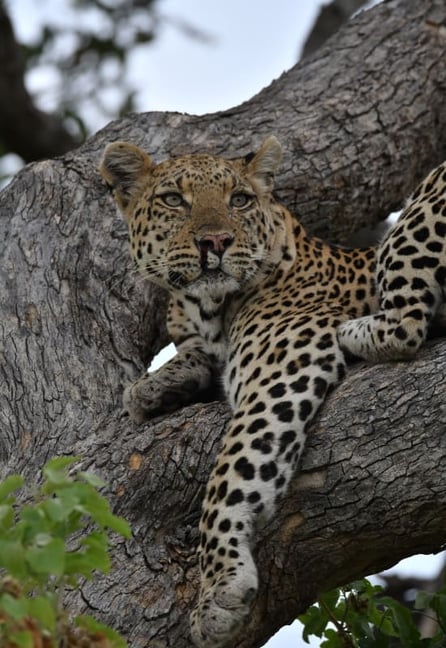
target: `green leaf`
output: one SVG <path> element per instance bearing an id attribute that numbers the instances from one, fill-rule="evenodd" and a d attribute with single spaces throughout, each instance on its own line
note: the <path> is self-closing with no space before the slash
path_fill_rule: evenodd
<path id="1" fill-rule="evenodd" d="M 29 599 L 29 615 L 39 622 L 40 626 L 49 631 L 54 632 L 56 625 L 56 607 L 55 609 L 56 602 L 51 603 L 48 599 L 43 596 L 39 596 L 34 598 Z"/>
<path id="2" fill-rule="evenodd" d="M 42 488 L 43 492 L 46 493 L 52 492 L 53 486 L 61 486 L 70 483 L 72 480 L 67 475 L 67 468 L 81 459 L 79 456 L 68 456 L 66 457 L 57 457 L 50 460 L 45 464 L 42 471 L 46 481 Z"/>
<path id="3" fill-rule="evenodd" d="M 59 538 L 50 538 L 49 541 L 31 547 L 25 551 L 25 559 L 33 571 L 38 574 L 45 574 L 59 576 L 64 575 L 65 561 L 65 543 Z"/>
<path id="4" fill-rule="evenodd" d="M 381 597 L 380 602 L 388 607 L 393 619 L 400 641 L 401 648 L 416 648 L 421 645 L 420 642 L 421 638 L 418 630 L 415 624 L 410 610 L 389 597 Z"/>
<path id="5" fill-rule="evenodd" d="M 119 516 L 113 515 L 115 514 L 111 514 L 107 522 L 106 526 L 117 533 L 123 537 L 128 539 L 131 538 L 132 534 L 131 528 L 128 522 L 123 518 Z"/>
<path id="6" fill-rule="evenodd" d="M 439 591 L 433 595 L 430 606 L 431 606 L 432 610 L 436 613 L 439 624 L 443 629 L 443 631 L 446 626 L 446 593 Z"/>
<path id="7" fill-rule="evenodd" d="M 88 513 L 97 524 L 102 527 L 106 527 L 116 532 L 122 536 L 127 538 L 131 538 L 131 529 L 128 523 L 122 518 L 113 514 L 110 509 L 108 501 L 93 489 L 91 489 L 90 497 L 84 501 L 82 509 L 83 511 Z"/>
<path id="8" fill-rule="evenodd" d="M 346 588 L 357 592 L 359 594 L 365 594 L 369 597 L 373 596 L 379 593 L 384 591 L 383 587 L 379 585 L 374 585 L 366 578 L 360 580 L 354 581 Z"/>
<path id="9" fill-rule="evenodd" d="M 10 634 L 8 638 L 13 642 L 14 647 L 21 648 L 34 648 L 34 639 L 31 631 L 25 630 L 20 630 L 22 631 L 17 631 Z"/>
<path id="10" fill-rule="evenodd" d="M 387 607 L 383 608 L 383 606 L 377 608 L 374 601 L 369 603 L 368 616 L 371 624 L 375 625 L 385 636 L 395 637 L 399 635 L 395 627 L 393 616 Z"/>
<path id="11" fill-rule="evenodd" d="M 62 472 L 66 473 L 66 469 L 73 464 L 81 460 L 80 456 L 71 455 L 69 456 L 55 457 L 49 460 L 44 466 L 42 470 L 44 476 L 47 477 L 53 473 L 53 472 L 58 473 Z"/>
<path id="12" fill-rule="evenodd" d="M 62 522 L 67 520 L 75 509 L 78 504 L 78 499 L 72 496 L 68 493 L 66 497 L 52 497 L 47 499 L 40 503 L 39 507 L 43 510 L 47 517 L 53 522 Z"/>
<path id="13" fill-rule="evenodd" d="M 87 537 L 82 539 L 81 544 L 85 549 L 83 553 L 84 557 L 94 568 L 99 570 L 104 573 L 108 573 L 110 569 L 110 559 L 108 553 L 108 542 L 106 534 L 99 531 L 90 533 Z"/>
<path id="14" fill-rule="evenodd" d="M 345 648 L 348 646 L 338 632 L 330 628 L 326 630 L 325 635 L 325 639 L 327 639 L 320 644 L 321 648 Z M 352 647 L 355 644 L 351 644 Z"/>
<path id="15" fill-rule="evenodd" d="M 0 534 L 13 526 L 14 520 L 14 513 L 13 508 L 9 505 L 3 504 L 5 505 L 0 505 Z"/>
<path id="16" fill-rule="evenodd" d="M 13 576 L 18 579 L 26 578 L 27 573 L 27 569 L 24 556 L 24 548 L 19 540 L 11 539 L 13 540 L 6 539 L 4 540 L 0 539 L 0 566 L 4 568 Z"/>
<path id="17" fill-rule="evenodd" d="M 43 511 L 36 507 L 30 506 L 23 506 L 20 512 L 20 519 L 25 523 L 24 528 L 23 540 L 25 544 L 27 544 L 32 541 L 36 534 L 46 531 L 48 528 L 48 524 Z"/>
<path id="18" fill-rule="evenodd" d="M 26 617 L 28 612 L 28 599 L 21 597 L 16 598 L 7 593 L 0 594 L 0 611 L 6 615 L 10 617 L 16 621 L 19 621 Z"/>
<path id="19" fill-rule="evenodd" d="M 0 501 L 5 499 L 13 492 L 23 486 L 24 482 L 24 478 L 19 475 L 11 475 L 4 480 L 0 484 Z"/>
<path id="20" fill-rule="evenodd" d="M 79 472 L 79 477 L 81 478 L 87 483 L 97 489 L 102 488 L 106 486 L 106 482 L 105 482 L 99 477 L 93 473 L 87 472 L 81 472 L 83 471 Z"/>
<path id="21" fill-rule="evenodd" d="M 73 553 L 66 556 L 65 565 L 65 576 L 76 577 L 82 576 L 87 579 L 91 579 L 95 566 L 84 553 L 77 552 L 79 553 Z"/>
<path id="22" fill-rule="evenodd" d="M 108 542 L 106 534 L 100 531 L 90 533 L 86 538 L 81 539 L 82 548 L 67 555 L 66 560 L 65 573 L 68 575 L 81 575 L 87 578 L 91 578 L 94 571 L 97 570 L 107 574 L 110 570 L 110 559 L 108 553 Z"/>
<path id="23" fill-rule="evenodd" d="M 298 617 L 304 627 L 303 626 L 302 638 L 309 644 L 309 638 L 313 635 L 321 638 L 328 623 L 329 619 L 324 610 L 317 605 L 313 605 L 302 615 Z"/>
<path id="24" fill-rule="evenodd" d="M 340 597 L 340 589 L 334 589 L 319 596 L 319 600 L 323 602 L 331 611 L 334 611 Z"/>

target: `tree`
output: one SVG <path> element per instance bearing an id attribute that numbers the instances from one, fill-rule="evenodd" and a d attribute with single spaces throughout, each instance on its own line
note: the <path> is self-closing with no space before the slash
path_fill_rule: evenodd
<path id="1" fill-rule="evenodd" d="M 100 473 L 109 484 L 114 511 L 130 520 L 134 539 L 116 544 L 114 573 L 97 585 L 87 584 L 66 601 L 73 611 L 89 608 L 128 637 L 131 647 L 189 646 L 188 614 L 197 593 L 196 540 L 201 498 L 229 413 L 225 403 L 197 404 L 139 427 L 119 415 L 123 384 L 137 376 L 167 339 L 163 323 L 166 295 L 132 275 L 127 253 L 125 228 L 95 170 L 105 143 L 117 139 L 129 140 L 149 150 L 155 159 L 201 149 L 229 156 L 243 154 L 273 131 L 287 148 L 277 186 L 280 197 L 313 233 L 341 241 L 365 224 L 374 224 L 396 207 L 429 169 L 446 156 L 444 35 L 446 10 L 441 0 L 393 0 L 356 17 L 319 51 L 246 103 L 222 113 L 200 117 L 165 113 L 131 115 L 106 127 L 77 150 L 57 160 L 36 163 L 22 170 L 0 197 L 0 252 L 3 289 L 0 296 L 1 383 L 0 388 L 0 476 L 15 472 L 33 477 L 49 456 L 82 454 L 84 467 Z M 289 622 L 322 592 L 365 574 L 378 571 L 413 553 L 438 551 L 444 543 L 446 500 L 441 468 L 446 454 L 442 435 L 445 419 L 446 346 L 439 340 L 428 343 L 414 362 L 370 367 L 358 363 L 329 398 L 312 426 L 302 468 L 272 523 L 260 532 L 256 552 L 263 583 L 251 619 L 236 646 L 259 646 L 282 625 Z"/>
<path id="2" fill-rule="evenodd" d="M 147 44 L 153 40 L 160 19 L 154 11 L 155 0 L 120 0 L 110 3 L 94 0 L 87 2 L 67 2 L 63 8 L 64 12 L 74 11 L 78 20 L 77 28 L 62 27 L 57 21 L 49 21 L 39 29 L 35 41 L 25 46 L 17 41 L 10 15 L 16 7 L 6 5 L 5 0 L 0 0 L 0 156 L 8 152 L 15 152 L 26 162 L 62 154 L 80 144 L 90 129 L 85 104 L 107 120 L 134 109 L 134 90 L 126 80 L 126 68 L 128 56 L 133 46 Z M 44 112 L 26 88 L 25 73 L 42 65 L 50 67 L 57 77 L 54 90 L 57 97 L 57 110 L 53 113 Z M 104 99 L 108 91 L 119 86 L 119 93 L 115 92 L 113 101 Z"/>
<path id="3" fill-rule="evenodd" d="M 199 41 L 209 41 L 209 36 L 189 23 L 171 16 L 167 17 L 159 14 L 155 0 L 119 0 L 109 3 L 98 0 L 79 2 L 65 0 L 63 11 L 66 15 L 65 24 L 49 19 L 37 29 L 35 37 L 24 45 L 17 40 L 11 17 L 15 20 L 17 7 L 0 0 L 0 157 L 8 152 L 15 152 L 27 162 L 62 154 L 79 145 L 92 130 L 99 116 L 104 122 L 136 109 L 138 90 L 127 77 L 128 62 L 133 48 L 150 45 L 157 35 L 161 23 L 169 23 L 189 37 Z M 304 56 L 313 51 L 344 23 L 353 11 L 364 4 L 366 0 L 334 0 L 330 4 L 323 7 L 304 48 Z M 56 104 L 54 112 L 50 113 L 41 109 L 39 98 L 28 91 L 25 73 L 47 66 L 53 71 L 52 92 Z"/>

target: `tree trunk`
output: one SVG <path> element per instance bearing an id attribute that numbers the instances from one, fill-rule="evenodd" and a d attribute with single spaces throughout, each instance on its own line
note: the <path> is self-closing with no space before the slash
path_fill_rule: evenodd
<path id="1" fill-rule="evenodd" d="M 126 231 L 95 169 L 106 141 L 128 139 L 150 151 L 155 159 L 188 151 L 204 150 L 232 156 L 245 153 L 273 131 L 287 148 L 282 174 L 277 179 L 278 194 L 312 231 L 341 241 L 361 225 L 375 223 L 399 203 L 425 172 L 446 156 L 446 56 L 446 9 L 443 0 L 403 0 L 382 4 L 352 21 L 313 59 L 301 63 L 247 103 L 226 112 L 202 117 L 157 113 L 134 115 L 106 127 L 77 151 L 57 160 L 37 163 L 24 169 L 0 195 L 0 274 L 3 288 L 0 297 L 1 382 L 0 387 L 0 477 L 17 471 L 34 478 L 44 461 L 55 455 L 81 454 L 83 466 L 105 477 L 114 509 L 132 524 L 133 540 L 117 543 L 112 575 L 69 595 L 72 610 L 89 609 L 125 634 L 132 648 L 189 647 L 188 615 L 196 596 L 198 573 L 194 554 L 202 493 L 229 414 L 225 403 L 197 404 L 139 427 L 119 415 L 123 384 L 137 376 L 167 338 L 164 326 L 165 294 L 132 275 L 126 247 Z M 441 550 L 446 522 L 446 490 L 444 485 L 446 402 L 446 346 L 439 341 L 429 343 L 414 362 L 372 367 L 356 365 L 326 403 L 312 427 L 302 467 L 273 522 L 259 532 L 257 558 L 263 584 L 253 615 L 236 646 L 259 646 L 284 623 L 288 623 L 325 589 L 386 567 L 411 554 Z"/>

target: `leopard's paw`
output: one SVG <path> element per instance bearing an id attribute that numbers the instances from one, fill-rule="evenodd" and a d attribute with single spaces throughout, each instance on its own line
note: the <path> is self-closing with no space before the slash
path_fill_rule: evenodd
<path id="1" fill-rule="evenodd" d="M 133 383 L 125 388 L 123 395 L 123 408 L 129 415 L 131 419 L 137 423 L 142 423 L 147 420 L 159 410 L 163 410 L 162 393 L 160 387 L 150 374 L 143 376 Z"/>
<path id="2" fill-rule="evenodd" d="M 257 593 L 258 583 L 256 567 L 252 565 L 253 569 L 233 575 L 229 574 L 221 577 L 219 581 L 209 589 L 202 592 L 197 607 L 191 612 L 191 631 L 193 642 L 200 648 L 221 648 L 230 644 L 240 629 L 244 621 L 249 614 Z"/>
<path id="3" fill-rule="evenodd" d="M 178 370 L 176 375 L 171 371 L 166 370 L 144 375 L 125 389 L 123 396 L 123 408 L 136 423 L 141 423 L 158 414 L 173 411 L 195 399 L 200 387 L 199 381 L 192 377 L 186 379 Z"/>
<path id="4" fill-rule="evenodd" d="M 342 350 L 349 356 L 360 358 L 371 342 L 370 337 L 369 322 L 370 318 L 368 316 L 344 322 L 337 328 L 337 338 Z"/>

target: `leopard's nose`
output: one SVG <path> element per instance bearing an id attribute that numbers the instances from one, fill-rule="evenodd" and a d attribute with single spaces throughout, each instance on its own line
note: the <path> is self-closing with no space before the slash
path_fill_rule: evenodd
<path id="1" fill-rule="evenodd" d="M 228 233 L 224 232 L 219 234 L 207 234 L 201 237 L 197 242 L 199 248 L 202 253 L 207 254 L 207 252 L 212 252 L 218 256 L 221 257 L 224 252 L 234 241 L 234 237 Z"/>

